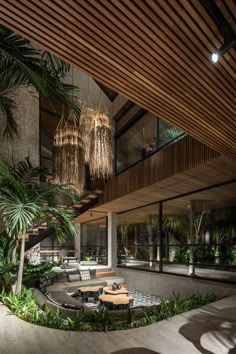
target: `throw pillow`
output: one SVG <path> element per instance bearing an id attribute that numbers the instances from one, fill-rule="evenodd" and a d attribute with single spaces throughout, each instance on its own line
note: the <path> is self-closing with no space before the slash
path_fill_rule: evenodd
<path id="1" fill-rule="evenodd" d="M 80 270 L 80 276 L 82 281 L 85 280 L 90 280 L 90 273 L 88 269 L 86 270 Z"/>
<path id="2" fill-rule="evenodd" d="M 72 275 L 68 275 L 68 280 L 69 282 L 78 281 L 80 280 L 80 274 L 70 274 Z"/>

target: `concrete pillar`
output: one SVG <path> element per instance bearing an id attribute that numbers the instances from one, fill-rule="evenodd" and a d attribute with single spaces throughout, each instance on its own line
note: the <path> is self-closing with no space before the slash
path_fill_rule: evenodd
<path id="1" fill-rule="evenodd" d="M 76 224 L 76 228 L 77 232 L 76 236 L 74 238 L 74 245 L 75 253 L 75 257 L 78 257 L 80 261 L 81 257 L 80 258 L 81 243 L 81 224 Z"/>
<path id="2" fill-rule="evenodd" d="M 14 141 L 4 140 L 0 135 L 0 150 L 1 158 L 7 159 L 9 161 L 13 161 L 15 164 L 29 155 L 30 160 L 33 166 L 39 166 L 40 162 L 39 149 L 40 140 L 39 123 L 39 100 L 38 95 L 32 87 L 29 88 L 22 88 L 15 90 L 15 94 L 14 98 L 16 106 L 14 113 L 15 120 L 18 125 L 18 128 L 20 137 L 14 137 Z M 1 118 L 1 127 L 4 127 L 5 121 Z"/>
<path id="3" fill-rule="evenodd" d="M 195 274 L 195 266 L 193 265 L 194 261 L 194 246 L 192 246 L 194 242 L 193 229 L 193 203 L 191 200 L 190 207 L 190 238 L 189 236 L 190 242 L 190 258 L 189 262 L 190 262 L 189 266 L 189 270 L 188 275 L 190 276 L 194 276 Z"/>
<path id="4" fill-rule="evenodd" d="M 108 213 L 108 266 L 112 268 L 117 266 L 117 217 L 116 213 Z"/>

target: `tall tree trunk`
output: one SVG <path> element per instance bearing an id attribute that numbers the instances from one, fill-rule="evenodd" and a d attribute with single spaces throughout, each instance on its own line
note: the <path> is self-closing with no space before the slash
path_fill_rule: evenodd
<path id="1" fill-rule="evenodd" d="M 16 257 L 16 253 L 18 246 L 19 243 L 18 240 L 16 240 L 15 245 L 12 252 L 12 262 L 15 262 Z"/>
<path id="2" fill-rule="evenodd" d="M 18 271 L 16 287 L 16 293 L 22 292 L 21 291 L 22 286 L 23 272 L 24 265 L 25 247 L 25 234 L 24 234 L 21 241 L 20 258 L 19 268 Z"/>
<path id="3" fill-rule="evenodd" d="M 149 253 L 149 266 L 151 267 L 153 263 L 152 264 L 153 256 L 153 248 L 152 233 L 152 225 L 147 225 L 146 228 L 147 228 L 148 236 Z"/>

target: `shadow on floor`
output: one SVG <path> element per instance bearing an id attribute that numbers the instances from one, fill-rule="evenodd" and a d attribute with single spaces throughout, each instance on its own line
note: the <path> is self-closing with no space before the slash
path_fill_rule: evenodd
<path id="1" fill-rule="evenodd" d="M 111 354 L 161 354 L 159 353 L 146 348 L 127 348 L 125 349 L 120 350 L 113 352 L 109 353 Z"/>
<path id="2" fill-rule="evenodd" d="M 232 307 L 228 308 L 221 308 L 223 309 L 210 308 L 199 314 L 188 317 L 189 323 L 185 324 L 179 329 L 179 333 L 188 340 L 203 354 L 236 354 L 236 307 Z"/>

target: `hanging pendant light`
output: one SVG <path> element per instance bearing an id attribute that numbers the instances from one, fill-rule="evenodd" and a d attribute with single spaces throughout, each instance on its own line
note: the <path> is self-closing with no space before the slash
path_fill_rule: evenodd
<path id="1" fill-rule="evenodd" d="M 90 134 L 90 154 L 89 162 L 90 174 L 94 177 L 103 178 L 103 179 L 107 178 L 112 175 L 112 156 L 113 158 L 112 149 L 112 128 L 111 121 L 107 113 L 100 110 L 94 111 L 93 120 L 93 125 Z"/>
<path id="2" fill-rule="evenodd" d="M 91 143 L 90 134 L 94 124 L 94 116 L 95 112 L 94 109 L 90 108 L 84 108 L 83 110 L 82 108 L 80 119 L 80 125 L 79 125 L 82 136 L 83 145 L 85 157 L 85 163 L 87 163 L 88 164 L 90 160 L 90 141 Z"/>
<path id="3" fill-rule="evenodd" d="M 62 112 L 62 116 L 55 133 L 54 140 L 53 168 L 54 183 L 61 184 L 71 184 L 74 189 L 80 194 L 82 194 L 84 190 L 85 178 L 85 166 L 83 145 L 82 140 L 82 136 L 80 130 L 78 126 L 78 122 L 73 113 L 71 113 L 67 119 L 64 118 L 64 114 Z"/>

